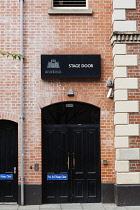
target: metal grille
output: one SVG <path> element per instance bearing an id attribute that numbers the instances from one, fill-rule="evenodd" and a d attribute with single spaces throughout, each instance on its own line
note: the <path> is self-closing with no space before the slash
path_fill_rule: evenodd
<path id="1" fill-rule="evenodd" d="M 86 7 L 86 0 L 53 0 L 53 7 Z"/>

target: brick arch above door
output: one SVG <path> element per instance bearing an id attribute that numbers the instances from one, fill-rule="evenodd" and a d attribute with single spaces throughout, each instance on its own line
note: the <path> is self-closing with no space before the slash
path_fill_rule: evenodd
<path id="1" fill-rule="evenodd" d="M 41 109 L 42 108 L 48 105 L 59 102 L 69 101 L 82 102 L 97 106 L 97 107 L 101 108 L 105 108 L 104 103 L 105 102 L 99 99 L 93 97 L 95 96 L 88 96 L 83 94 L 72 97 L 66 96 L 68 95 L 61 94 L 59 95 L 55 95 L 51 97 L 52 96 L 40 98 L 38 101 L 38 105 Z"/>
<path id="2" fill-rule="evenodd" d="M 19 122 L 19 118 L 18 115 L 8 112 L 0 112 L 0 120 L 5 120 L 3 119 L 13 121 L 18 123 Z"/>

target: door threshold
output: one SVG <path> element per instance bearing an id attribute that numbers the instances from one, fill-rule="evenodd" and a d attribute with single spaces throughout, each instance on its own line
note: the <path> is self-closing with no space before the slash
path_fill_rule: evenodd
<path id="1" fill-rule="evenodd" d="M 17 202 L 0 202 L 0 205 L 17 205 Z"/>

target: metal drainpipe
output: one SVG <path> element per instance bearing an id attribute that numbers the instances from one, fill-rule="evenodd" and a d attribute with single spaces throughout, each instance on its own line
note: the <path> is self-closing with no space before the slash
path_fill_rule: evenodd
<path id="1" fill-rule="evenodd" d="M 23 58 L 21 58 L 20 65 L 20 132 L 21 148 L 21 204 L 23 207 L 24 203 L 24 124 L 23 126 L 24 120 L 23 111 L 24 103 L 23 105 L 24 101 L 24 89 L 23 85 L 24 81 L 22 80 L 24 80 L 23 75 Z M 23 55 L 23 0 L 20 0 L 20 54 Z"/>

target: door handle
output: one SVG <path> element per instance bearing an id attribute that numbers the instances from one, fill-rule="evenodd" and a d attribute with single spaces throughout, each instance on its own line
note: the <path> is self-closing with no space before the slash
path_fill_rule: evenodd
<path id="1" fill-rule="evenodd" d="M 75 169 L 75 156 L 73 152 L 73 169 Z"/>
<path id="2" fill-rule="evenodd" d="M 68 164 L 68 171 L 70 168 L 70 153 L 68 153 L 67 166 Z"/>
<path id="3" fill-rule="evenodd" d="M 16 167 L 14 167 L 14 174 L 16 174 Z"/>

